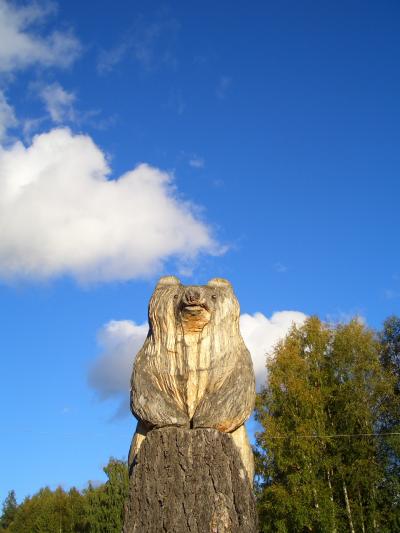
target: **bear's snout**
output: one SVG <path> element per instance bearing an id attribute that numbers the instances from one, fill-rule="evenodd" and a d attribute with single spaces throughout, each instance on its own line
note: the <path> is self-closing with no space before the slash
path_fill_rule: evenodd
<path id="1" fill-rule="evenodd" d="M 184 306 L 204 306 L 206 302 L 205 303 L 204 291 L 202 291 L 201 287 L 187 287 L 183 295 L 182 302 Z"/>

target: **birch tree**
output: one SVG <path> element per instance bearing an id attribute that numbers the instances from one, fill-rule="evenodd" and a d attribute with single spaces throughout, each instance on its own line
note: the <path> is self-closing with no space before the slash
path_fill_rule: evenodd
<path id="1" fill-rule="evenodd" d="M 275 347 L 268 364 L 268 379 L 265 389 L 257 396 L 256 417 L 263 427 L 257 438 L 258 450 L 257 458 L 258 494 L 262 531 L 294 532 L 299 531 L 343 532 L 386 531 L 379 504 L 379 489 L 384 479 L 384 469 L 380 461 L 378 428 L 382 409 L 382 400 L 389 392 L 388 380 L 380 361 L 380 345 L 375 334 L 357 320 L 335 326 L 322 323 L 317 317 L 310 317 L 301 328 L 293 327 L 287 337 Z"/>

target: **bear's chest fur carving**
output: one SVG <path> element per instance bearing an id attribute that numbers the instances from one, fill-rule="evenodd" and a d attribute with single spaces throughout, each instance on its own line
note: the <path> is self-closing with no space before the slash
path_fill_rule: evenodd
<path id="1" fill-rule="evenodd" d="M 239 332 L 239 305 L 229 281 L 218 279 L 211 280 L 206 286 L 184 286 L 174 277 L 161 278 L 149 303 L 149 334 L 135 361 L 132 382 L 131 404 L 133 413 L 140 419 L 156 427 L 168 425 L 183 425 L 195 427 L 214 427 L 223 431 L 231 431 L 240 425 L 250 415 L 254 401 L 254 376 L 250 356 Z"/>

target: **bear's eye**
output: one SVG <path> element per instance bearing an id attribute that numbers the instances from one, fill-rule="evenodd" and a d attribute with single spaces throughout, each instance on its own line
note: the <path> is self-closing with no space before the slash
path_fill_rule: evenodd
<path id="1" fill-rule="evenodd" d="M 218 299 L 217 298 L 217 295 L 215 294 L 214 294 L 210 297 L 214 300 Z"/>

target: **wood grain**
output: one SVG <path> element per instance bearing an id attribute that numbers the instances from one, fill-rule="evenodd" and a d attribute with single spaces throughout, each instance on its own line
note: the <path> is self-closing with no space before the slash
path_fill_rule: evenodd
<path id="1" fill-rule="evenodd" d="M 253 458 L 244 427 L 236 434 L 253 411 L 255 395 L 255 380 L 250 354 L 244 343 L 239 330 L 240 307 L 231 285 L 226 279 L 214 278 L 203 286 L 183 286 L 175 276 L 168 276 L 160 279 L 149 303 L 149 334 L 135 361 L 131 381 L 131 410 L 141 423 L 141 433 L 133 439 L 130 456 L 133 462 L 148 429 L 170 426 L 186 428 L 213 428 L 219 431 L 232 434 L 250 478 L 253 476 Z"/>

